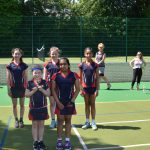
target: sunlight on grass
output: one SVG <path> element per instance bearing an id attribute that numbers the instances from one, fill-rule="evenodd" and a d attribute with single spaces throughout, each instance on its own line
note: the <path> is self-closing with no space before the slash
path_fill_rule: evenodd
<path id="1" fill-rule="evenodd" d="M 107 57 L 106 60 L 106 64 L 107 62 L 109 63 L 113 63 L 122 62 L 122 63 L 126 62 L 126 58 L 125 56 L 123 57 Z M 33 64 L 31 63 L 36 64 L 41 64 L 45 63 L 43 62 L 37 58 L 23 58 L 23 61 L 28 64 Z M 85 60 L 85 58 L 82 58 L 82 59 L 79 57 L 68 57 L 70 61 L 70 63 L 80 63 L 80 62 Z M 0 64 L 7 64 L 12 61 L 10 60 L 13 58 L 0 58 Z M 144 60 L 147 62 L 150 62 L 150 56 L 146 56 L 145 58 L 144 56 Z M 127 58 L 127 62 L 129 62 L 136 56 L 130 56 L 128 57 Z M 49 59 L 47 56 L 45 59 L 45 62 L 49 60 Z M 94 61 L 94 58 L 93 59 Z"/>

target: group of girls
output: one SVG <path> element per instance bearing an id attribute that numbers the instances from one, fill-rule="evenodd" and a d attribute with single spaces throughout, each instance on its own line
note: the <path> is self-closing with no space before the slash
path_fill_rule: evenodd
<path id="1" fill-rule="evenodd" d="M 34 65 L 32 68 L 32 74 L 33 78 L 28 81 L 28 69 L 27 71 L 28 65 L 24 63 L 22 58 L 23 52 L 20 48 L 16 48 L 12 49 L 12 60 L 10 64 L 6 66 L 7 74 L 7 79 L 8 95 L 11 97 L 13 106 L 13 112 L 15 120 L 15 128 L 23 128 L 24 126 L 23 118 L 24 112 L 24 104 L 25 96 L 30 98 L 29 108 L 29 120 L 32 120 L 32 126 L 33 148 L 35 150 L 45 150 L 46 147 L 43 141 L 44 127 L 44 121 L 49 118 L 47 106 L 47 101 L 46 97 L 49 97 L 50 101 L 50 108 L 51 120 L 50 127 L 54 129 L 57 125 L 57 131 L 58 137 L 56 147 L 56 149 L 60 150 L 64 149 L 69 150 L 71 149 L 70 134 L 71 136 L 71 121 L 72 115 L 76 114 L 75 101 L 79 93 L 84 97 L 85 105 L 85 111 L 86 119 L 85 123 L 82 127 L 82 129 L 92 128 L 93 130 L 97 130 L 95 119 L 96 114 L 95 103 L 96 98 L 99 92 L 99 83 L 101 78 L 105 80 L 107 84 L 107 89 L 110 89 L 111 85 L 109 81 L 106 76 L 104 76 L 105 63 L 104 63 L 106 55 L 103 50 L 104 48 L 104 44 L 99 42 L 98 47 L 98 51 L 95 57 L 95 62 L 92 58 L 93 54 L 92 48 L 88 47 L 84 49 L 84 54 L 85 60 L 78 65 L 79 69 L 79 73 L 72 72 L 70 69 L 70 63 L 68 58 L 63 57 L 59 58 L 59 47 L 51 47 L 49 52 L 50 60 L 44 64 L 44 72 L 42 66 L 38 65 Z M 17 98 L 19 98 L 20 108 L 20 118 L 18 118 L 17 107 Z M 65 137 L 64 144 L 62 139 L 63 127 L 65 121 Z M 137 58 L 129 64 L 131 64 L 131 66 L 134 61 L 137 62 Z M 90 124 L 90 114 L 92 119 Z M 55 119 L 55 114 L 57 115 L 57 119 Z M 132 89 L 134 84 L 132 83 Z"/>

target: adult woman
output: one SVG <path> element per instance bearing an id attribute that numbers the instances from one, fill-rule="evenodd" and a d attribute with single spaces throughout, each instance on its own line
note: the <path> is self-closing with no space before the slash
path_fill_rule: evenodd
<path id="1" fill-rule="evenodd" d="M 146 65 L 146 63 L 143 58 L 143 54 L 139 51 L 138 53 L 137 51 L 136 57 L 130 61 L 129 65 L 130 63 L 130 65 L 133 69 L 133 76 L 131 86 L 131 90 L 133 90 L 134 85 L 137 80 L 137 90 L 141 90 L 140 89 L 139 87 L 142 75 L 142 71 L 143 67 L 147 66 Z"/>

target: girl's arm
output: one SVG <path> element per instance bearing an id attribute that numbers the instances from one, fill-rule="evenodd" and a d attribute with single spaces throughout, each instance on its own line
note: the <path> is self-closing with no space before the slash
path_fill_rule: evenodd
<path id="1" fill-rule="evenodd" d="M 79 81 L 81 89 L 82 89 L 82 71 L 79 67 Z"/>
<path id="2" fill-rule="evenodd" d="M 132 59 L 129 64 L 133 69 L 133 64 L 135 60 L 136 59 Z"/>
<path id="3" fill-rule="evenodd" d="M 98 64 L 97 58 L 97 54 L 96 52 L 95 58 L 95 62 Z"/>
<path id="4" fill-rule="evenodd" d="M 25 94 L 25 96 L 29 98 L 30 97 L 39 89 L 36 87 L 34 87 L 31 92 L 29 89 L 26 89 Z"/>
<path id="5" fill-rule="evenodd" d="M 99 90 L 99 69 L 97 67 L 96 72 L 96 90 Z"/>
<path id="6" fill-rule="evenodd" d="M 64 108 L 64 105 L 59 101 L 56 91 L 56 83 L 53 79 L 52 81 L 52 94 L 59 108 L 62 109 Z"/>
<path id="7" fill-rule="evenodd" d="M 24 72 L 24 77 L 23 75 L 24 80 L 24 84 L 25 88 L 27 87 L 28 77 L 28 72 L 27 68 Z"/>
<path id="8" fill-rule="evenodd" d="M 43 75 L 43 79 L 46 80 L 47 74 L 47 70 L 44 66 Z"/>
<path id="9" fill-rule="evenodd" d="M 76 79 L 75 84 L 75 91 L 71 101 L 74 102 L 79 93 L 80 90 L 79 79 Z"/>
<path id="10" fill-rule="evenodd" d="M 143 60 L 144 68 L 146 65 L 146 63 L 144 59 Z"/>
<path id="11" fill-rule="evenodd" d="M 106 54 L 104 54 L 101 61 L 98 63 L 100 64 L 104 62 L 106 58 Z"/>
<path id="12" fill-rule="evenodd" d="M 106 54 L 104 54 L 101 61 L 98 62 L 97 59 L 95 62 L 98 64 L 100 64 L 104 62 L 106 58 Z"/>
<path id="13" fill-rule="evenodd" d="M 49 97 L 50 95 L 50 89 L 49 88 L 45 90 L 45 88 L 44 90 L 42 86 L 39 86 L 38 89 L 40 91 L 46 96 Z"/>
<path id="14" fill-rule="evenodd" d="M 12 87 L 10 87 L 11 79 L 11 74 L 9 70 L 7 69 L 6 68 L 6 73 L 7 87 L 8 95 L 11 96 L 11 92 L 10 88 Z"/>
<path id="15" fill-rule="evenodd" d="M 96 72 L 96 89 L 95 96 L 98 96 L 99 86 L 100 82 L 99 84 L 99 69 L 97 67 Z"/>
<path id="16" fill-rule="evenodd" d="M 82 71 L 79 67 L 79 79 L 80 91 L 80 95 L 83 96 L 84 95 L 82 89 L 83 91 L 82 80 L 83 80 L 82 77 Z"/>

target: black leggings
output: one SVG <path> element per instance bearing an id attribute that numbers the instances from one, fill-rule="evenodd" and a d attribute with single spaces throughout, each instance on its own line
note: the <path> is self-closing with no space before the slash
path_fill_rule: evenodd
<path id="1" fill-rule="evenodd" d="M 142 69 L 140 68 L 135 68 L 137 69 L 133 69 L 133 77 L 131 86 L 133 87 L 136 81 L 137 78 L 137 85 L 139 85 L 141 80 L 142 74 Z"/>

